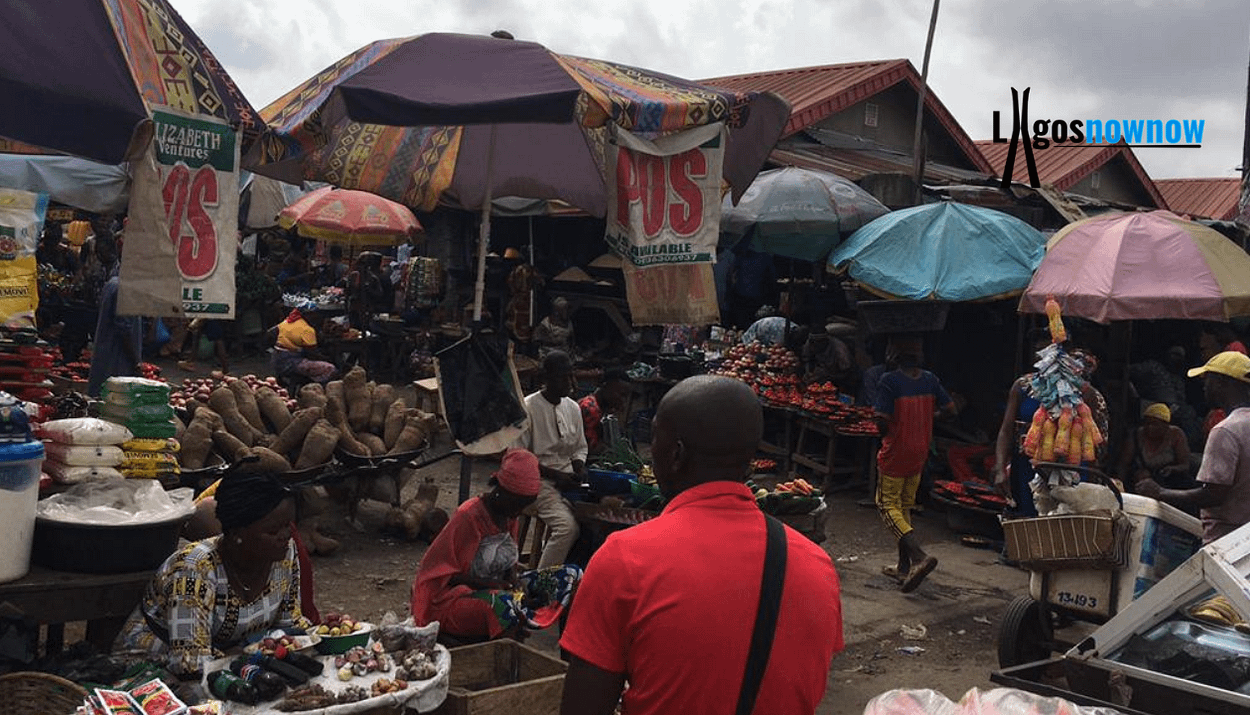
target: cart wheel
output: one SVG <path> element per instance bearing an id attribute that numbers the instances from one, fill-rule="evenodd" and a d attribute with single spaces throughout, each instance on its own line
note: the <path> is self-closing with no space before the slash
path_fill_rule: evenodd
<path id="1" fill-rule="evenodd" d="M 1015 599 L 1009 606 L 1001 621 L 998 637 L 998 659 L 1000 667 L 1005 668 L 1045 659 L 1050 656 L 1053 633 L 1048 615 L 1039 602 L 1027 596 L 1022 596 Z"/>

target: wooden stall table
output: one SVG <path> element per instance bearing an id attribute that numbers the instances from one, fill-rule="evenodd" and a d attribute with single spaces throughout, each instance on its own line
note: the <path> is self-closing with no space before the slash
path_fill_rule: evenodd
<path id="1" fill-rule="evenodd" d="M 794 442 L 793 432 L 796 416 L 794 411 L 790 408 L 761 401 L 764 414 L 766 428 L 770 420 L 782 420 L 781 443 L 779 444 L 761 439 L 758 446 L 759 450 L 779 458 L 781 462 L 780 467 L 781 474 L 790 474 L 793 462 L 793 453 L 792 446 Z"/>
<path id="2" fill-rule="evenodd" d="M 55 571 L 32 565 L 30 572 L 24 578 L 0 584 L 0 610 L 16 609 L 36 623 L 47 627 L 45 653 L 52 654 L 60 652 L 63 646 L 63 628 L 65 623 L 87 621 L 86 640 L 106 652 L 111 650 L 112 642 L 141 599 L 154 574 L 154 570 L 121 574 L 86 574 Z"/>
<path id="3" fill-rule="evenodd" d="M 873 445 L 873 436 L 850 433 L 839 429 L 836 424 L 828 420 L 804 415 L 799 415 L 796 421 L 799 429 L 794 448 L 793 462 L 810 470 L 823 479 L 823 491 L 830 493 L 869 482 L 875 465 Z M 836 457 L 840 439 L 852 439 L 856 441 L 856 456 L 854 462 L 839 462 Z M 807 452 L 808 440 L 813 434 L 826 439 L 824 455 Z M 853 478 L 841 484 L 835 485 L 833 480 L 840 476 Z M 863 479 L 853 479 L 861 475 Z"/>

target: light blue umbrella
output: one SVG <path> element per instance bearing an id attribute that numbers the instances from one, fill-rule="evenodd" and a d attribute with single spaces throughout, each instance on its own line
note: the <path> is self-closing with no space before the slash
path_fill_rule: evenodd
<path id="1" fill-rule="evenodd" d="M 750 235 L 752 249 L 760 252 L 814 262 L 823 260 L 843 236 L 849 235 L 870 221 L 888 213 L 889 209 L 853 182 L 831 173 L 794 167 L 785 167 L 759 173 L 735 207 L 727 196 L 722 207 L 721 230 L 736 242 Z"/>
<path id="2" fill-rule="evenodd" d="M 951 202 L 944 202 L 895 211 L 864 225 L 831 253 L 828 264 L 831 269 L 846 273 L 871 292 L 890 298 L 917 300 L 968 301 L 999 299 L 1020 294 L 1028 285 L 1045 252 L 1046 236 L 1023 221 L 1000 211 Z"/>

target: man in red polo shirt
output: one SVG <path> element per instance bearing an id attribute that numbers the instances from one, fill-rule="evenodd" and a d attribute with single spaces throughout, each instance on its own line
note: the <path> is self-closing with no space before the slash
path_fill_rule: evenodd
<path id="1" fill-rule="evenodd" d="M 744 482 L 762 432 L 762 415 L 757 398 L 745 384 L 728 378 L 700 376 L 679 382 L 661 401 L 653 424 L 652 464 L 661 489 L 670 501 L 660 517 L 610 536 L 589 563 L 561 643 L 571 658 L 565 686 L 561 715 L 611 715 L 624 690 L 623 714 L 733 712 L 741 689 L 760 598 L 766 539 L 765 519 Z M 778 621 L 754 711 L 786 714 L 813 713 L 824 693 L 831 659 L 843 646 L 839 580 L 828 553 L 786 526 L 786 560 Z"/>

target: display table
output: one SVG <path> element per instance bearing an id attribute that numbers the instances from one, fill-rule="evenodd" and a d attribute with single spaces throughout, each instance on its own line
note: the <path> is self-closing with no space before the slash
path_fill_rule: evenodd
<path id="1" fill-rule="evenodd" d="M 0 607 L 8 603 L 36 623 L 47 626 L 46 653 L 59 653 L 63 645 L 63 625 L 68 622 L 87 621 L 86 640 L 106 652 L 111 650 L 113 640 L 139 602 L 155 571 L 147 571 L 123 574 L 84 574 L 54 571 L 33 565 L 26 577 L 0 584 Z"/>
<path id="2" fill-rule="evenodd" d="M 433 678 L 419 681 L 409 681 L 407 690 L 376 696 L 358 702 L 339 704 L 317 709 L 298 711 L 306 715 L 369 715 L 396 712 L 401 709 L 405 712 L 430 712 L 439 708 L 447 697 L 452 665 L 450 653 L 443 645 L 435 645 L 437 673 Z M 366 676 L 355 677 L 346 682 L 340 681 L 336 675 L 333 656 L 317 656 L 324 664 L 323 674 L 309 681 L 320 685 L 328 691 L 338 693 L 351 686 L 359 686 L 368 690 L 379 678 L 392 677 L 390 673 L 373 672 Z M 277 715 L 282 712 L 275 708 L 280 699 L 252 706 L 230 702 L 231 715 Z M 206 674 L 229 666 L 233 658 L 228 657 L 211 663 L 205 669 Z M 207 688 L 206 682 L 201 680 L 201 685 Z"/>

